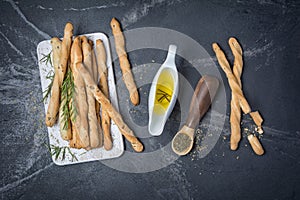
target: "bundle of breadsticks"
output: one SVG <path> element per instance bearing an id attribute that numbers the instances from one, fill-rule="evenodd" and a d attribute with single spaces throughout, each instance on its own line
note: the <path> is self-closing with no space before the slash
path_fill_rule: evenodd
<path id="1" fill-rule="evenodd" d="M 250 114 L 251 117 L 256 126 L 256 130 L 259 134 L 263 134 L 262 125 L 263 120 L 258 111 L 254 112 L 251 112 L 251 109 L 243 93 L 242 88 L 241 76 L 243 67 L 242 50 L 241 46 L 235 38 L 230 38 L 228 42 L 232 52 L 234 56 L 234 63 L 232 69 L 224 53 L 218 45 L 217 43 L 213 43 L 212 47 L 216 55 L 219 64 L 225 73 L 228 79 L 229 85 L 231 89 L 232 93 L 231 98 L 231 112 L 230 117 L 231 129 L 230 146 L 231 150 L 237 150 L 239 142 L 241 139 L 241 109 L 244 114 Z M 265 152 L 257 136 L 253 133 L 249 133 L 247 137 L 250 144 L 254 152 L 258 155 L 261 155 Z"/>
<path id="2" fill-rule="evenodd" d="M 113 145 L 110 130 L 110 119 L 112 119 L 118 127 L 120 131 L 131 144 L 133 148 L 137 153 L 143 151 L 143 145 L 135 136 L 133 132 L 124 122 L 121 116 L 109 101 L 109 89 L 107 79 L 106 52 L 103 42 L 100 39 L 96 40 L 96 51 L 93 50 L 93 42 L 84 36 L 77 36 L 73 41 L 73 24 L 67 23 L 64 30 L 64 36 L 62 40 L 55 38 L 51 38 L 54 72 L 55 71 L 49 104 L 46 114 L 46 125 L 50 127 L 54 125 L 58 119 L 60 126 L 60 133 L 62 138 L 69 141 L 70 148 L 83 148 L 87 150 L 104 146 L 105 150 L 110 150 Z M 124 41 L 121 45 L 116 40 L 116 48 L 125 53 Z M 126 65 L 126 73 L 131 74 L 130 66 Z M 121 59 L 128 62 L 127 56 L 120 58 L 120 64 L 122 69 Z M 134 84 L 133 78 L 130 78 L 128 86 Z M 123 37 L 123 33 L 119 30 L 119 34 Z M 132 95 L 136 98 L 136 92 Z M 129 80 L 124 78 L 125 85 L 127 80 Z M 102 113 L 100 113 L 100 104 Z"/>

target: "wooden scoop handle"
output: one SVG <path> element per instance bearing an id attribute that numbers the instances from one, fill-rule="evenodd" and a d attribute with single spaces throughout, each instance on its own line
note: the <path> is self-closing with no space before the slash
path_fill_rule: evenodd
<path id="1" fill-rule="evenodd" d="M 217 78 L 211 76 L 205 75 L 199 81 L 194 92 L 190 105 L 188 117 L 185 124 L 190 128 L 195 129 L 195 128 L 199 123 L 200 119 L 204 116 L 210 106 L 213 99 L 214 98 L 218 88 L 219 84 L 219 82 Z"/>

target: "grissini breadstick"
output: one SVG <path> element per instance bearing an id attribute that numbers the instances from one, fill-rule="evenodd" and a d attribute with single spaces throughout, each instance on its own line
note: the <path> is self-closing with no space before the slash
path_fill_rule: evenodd
<path id="1" fill-rule="evenodd" d="M 97 56 L 98 70 L 100 78 L 100 89 L 107 98 L 109 99 L 109 91 L 107 78 L 108 74 L 107 72 L 106 57 L 106 52 L 102 41 L 99 39 L 100 40 L 96 40 L 96 48 Z M 106 110 L 102 109 L 102 114 L 101 112 L 102 120 L 102 125 L 104 140 L 104 148 L 109 151 L 112 147 L 112 140 L 110 131 L 111 121 L 110 123 L 110 118 Z"/>
<path id="2" fill-rule="evenodd" d="M 114 18 L 113 18 L 110 23 L 115 42 L 115 47 L 119 58 L 120 66 L 123 76 L 123 80 L 129 92 L 131 102 L 135 105 L 139 105 L 139 96 L 134 80 L 131 70 L 130 64 L 128 60 L 126 51 L 125 50 L 125 42 L 124 38 L 119 22 Z"/>
<path id="3" fill-rule="evenodd" d="M 50 42 L 52 47 L 53 63 L 52 61 L 55 72 L 56 73 L 58 72 L 58 68 L 60 61 L 61 47 L 62 43 L 59 38 L 55 37 L 53 38 L 52 38 Z"/>
<path id="4" fill-rule="evenodd" d="M 231 127 L 230 146 L 231 150 L 237 150 L 239 142 L 241 139 L 241 129 L 240 125 L 241 119 L 241 109 L 239 104 L 239 100 L 235 93 L 232 93 L 231 106 L 230 121 Z M 243 68 L 242 52 L 242 48 L 241 47 L 235 38 L 230 38 L 228 42 L 232 52 L 234 56 L 234 63 L 232 71 L 233 71 L 234 76 L 235 76 L 239 86 L 242 88 L 241 77 L 242 72 Z"/>
<path id="5" fill-rule="evenodd" d="M 58 68 L 60 60 L 61 46 L 61 41 L 57 38 L 56 37 L 51 39 L 52 52 L 53 58 L 54 75 L 53 84 L 51 90 L 52 93 L 50 99 L 47 110 L 46 117 L 46 125 L 51 127 L 55 124 L 59 110 L 60 92 L 60 86 L 58 72 Z"/>
<path id="6" fill-rule="evenodd" d="M 231 129 L 230 142 L 230 146 L 231 150 L 237 150 L 239 142 L 240 142 L 241 138 L 241 129 L 240 125 L 241 119 L 241 109 L 240 107 L 238 98 L 234 95 L 232 93 L 231 106 L 230 121 Z"/>
<path id="7" fill-rule="evenodd" d="M 218 61 L 221 67 L 225 73 L 228 79 L 229 84 L 233 94 L 234 92 L 239 99 L 240 106 L 244 113 L 247 114 L 252 111 L 247 101 L 244 96 L 241 88 L 240 87 L 236 78 L 232 72 L 231 68 L 226 58 L 224 53 L 216 43 L 212 43 L 214 44 L 212 46 L 215 53 Z"/>
<path id="8" fill-rule="evenodd" d="M 83 59 L 77 59 L 78 62 L 74 63 L 75 65 L 76 63 L 76 68 L 84 80 L 88 88 L 93 92 L 94 96 L 99 103 L 101 104 L 102 108 L 106 110 L 111 118 L 116 124 L 121 132 L 124 136 L 131 144 L 133 148 L 136 152 L 141 152 L 143 149 L 143 144 L 134 136 L 133 132 L 124 122 L 121 116 L 111 104 L 110 102 L 100 90 L 90 74 L 89 73 L 85 68 L 81 61 Z M 76 45 L 75 45 L 75 54 L 78 58 L 82 57 L 82 54 L 80 46 Z M 74 40 L 74 44 L 76 44 Z"/>
<path id="9" fill-rule="evenodd" d="M 74 76 L 73 72 L 74 68 L 73 62 L 74 56 L 72 51 L 72 47 L 71 46 L 70 55 L 70 68 L 72 72 L 73 81 L 74 87 L 74 93 L 72 94 L 72 98 L 70 99 L 69 104 L 70 115 L 71 121 L 70 119 L 71 127 L 71 133 L 72 137 L 69 141 L 69 146 L 72 148 L 78 148 L 78 146 L 76 143 L 76 142 L 78 135 L 78 131 L 76 127 L 76 120 L 80 121 L 79 116 L 77 119 L 77 113 L 78 109 L 76 97 L 75 91 Z M 70 108 L 74 107 L 73 108 L 73 109 Z"/>
<path id="10" fill-rule="evenodd" d="M 73 26 L 71 23 L 67 23 L 65 26 L 64 33 L 64 37 L 62 41 L 60 63 L 58 67 L 59 82 L 62 83 L 64 79 L 65 74 L 67 69 L 67 65 L 69 58 L 71 45 L 72 43 L 73 30 Z"/>
<path id="11" fill-rule="evenodd" d="M 94 72 L 92 66 L 93 68 L 92 63 L 92 49 L 90 44 L 86 36 L 82 36 L 80 37 L 81 41 L 82 52 L 83 58 L 82 56 L 82 61 L 85 66 L 89 66 L 89 69 L 88 70 L 91 74 L 94 80 L 95 75 L 94 77 Z"/>
<path id="12" fill-rule="evenodd" d="M 98 81 L 98 67 L 95 55 L 94 46 L 94 44 L 92 40 L 88 40 L 89 43 L 91 47 L 91 51 L 92 67 L 93 77 L 96 82 Z"/>
<path id="13" fill-rule="evenodd" d="M 98 66 L 95 53 L 93 46 L 94 46 L 93 41 L 89 40 L 89 44 L 91 45 L 92 49 L 92 61 L 93 71 L 94 79 L 97 83 L 98 81 Z M 96 116 L 99 124 L 101 124 L 100 109 L 100 104 L 99 102 L 95 100 L 95 104 Z M 100 127 L 101 129 L 101 126 Z"/>
<path id="14" fill-rule="evenodd" d="M 65 76 L 67 72 L 69 59 L 70 57 L 70 51 L 72 42 L 73 30 L 73 26 L 70 22 L 65 25 L 64 33 L 64 37 L 62 41 L 61 53 L 60 58 L 60 62 L 58 68 L 59 86 L 62 87 Z M 66 103 L 67 99 L 62 99 L 61 95 L 60 103 L 59 122 L 61 135 L 63 139 L 67 140 L 71 139 L 71 129 L 70 120 L 68 119 L 63 119 L 63 106 Z M 67 127 L 64 127 L 65 123 L 65 120 L 67 120 Z"/>
<path id="15" fill-rule="evenodd" d="M 61 87 L 66 72 L 68 59 L 69 58 L 70 48 L 72 42 L 73 30 L 73 26 L 71 23 L 67 23 L 65 26 L 64 32 L 64 36 L 63 40 L 61 44 L 61 52 L 59 60 L 59 64 L 57 68 L 58 82 L 59 87 Z M 52 126 L 53 126 L 56 120 L 56 116 L 50 116 L 47 111 L 46 118 L 46 125 L 51 127 Z"/>
<path id="16" fill-rule="evenodd" d="M 247 136 L 247 138 L 254 152 L 258 155 L 262 155 L 264 154 L 264 150 L 261 144 L 258 139 L 254 134 L 251 134 Z"/>
<path id="17" fill-rule="evenodd" d="M 102 129 L 100 134 L 100 129 L 96 115 L 95 104 L 95 100 L 92 92 L 86 88 L 87 95 L 88 109 L 88 118 L 89 126 L 90 146 L 91 148 L 95 148 L 99 146 L 102 146 L 102 136 L 101 138 L 99 137 L 103 135 L 102 134 Z M 93 75 L 92 60 L 92 50 L 90 45 L 86 37 L 81 37 L 82 43 L 83 63 L 86 68 L 91 75 Z M 77 60 L 74 62 L 79 62 L 81 61 Z"/>
<path id="18" fill-rule="evenodd" d="M 108 75 L 106 61 L 106 53 L 104 45 L 102 41 L 103 40 L 98 39 L 97 41 L 96 39 L 96 47 L 97 57 L 98 69 L 100 80 L 100 88 L 103 93 L 104 93 L 107 97 L 109 93 L 107 92 L 109 91 L 108 86 L 107 79 Z"/>
<path id="19" fill-rule="evenodd" d="M 75 49 L 79 47 L 81 51 L 81 42 L 79 37 L 76 37 L 73 42 L 71 50 L 71 63 L 73 63 L 71 68 L 73 73 L 74 78 L 75 90 L 76 99 L 78 108 L 77 113 L 75 124 L 75 125 L 77 129 L 78 136 L 80 140 L 76 140 L 82 142 L 81 146 L 84 148 L 88 148 L 88 147 L 90 143 L 88 129 L 89 131 L 88 116 L 88 106 L 87 102 L 86 89 L 84 81 L 77 70 L 75 66 L 76 64 L 75 62 L 78 58 L 77 59 L 77 54 L 75 54 Z M 81 59 L 82 61 L 82 56 L 78 59 Z"/>
<path id="20" fill-rule="evenodd" d="M 235 76 L 238 83 L 241 89 L 242 87 L 241 76 L 243 68 L 242 50 L 241 46 L 235 38 L 231 37 L 228 42 L 232 52 L 234 56 L 234 62 L 232 71 L 233 71 L 234 76 Z"/>

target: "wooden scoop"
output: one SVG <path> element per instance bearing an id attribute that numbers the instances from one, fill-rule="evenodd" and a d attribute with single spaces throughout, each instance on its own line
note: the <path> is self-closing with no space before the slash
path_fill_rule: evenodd
<path id="1" fill-rule="evenodd" d="M 172 141 L 172 148 L 175 153 L 179 155 L 185 155 L 190 152 L 192 148 L 194 139 L 194 132 L 195 128 L 199 123 L 200 119 L 204 116 L 210 106 L 213 99 L 217 91 L 219 84 L 219 82 L 217 78 L 211 76 L 205 75 L 199 81 L 194 92 L 190 105 L 189 112 L 187 119 L 184 126 L 179 130 L 175 136 Z"/>

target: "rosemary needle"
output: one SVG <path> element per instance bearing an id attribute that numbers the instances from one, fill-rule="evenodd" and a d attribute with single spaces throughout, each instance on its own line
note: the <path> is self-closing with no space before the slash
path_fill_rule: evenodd
<path id="1" fill-rule="evenodd" d="M 61 150 L 62 148 L 57 147 L 57 151 L 55 156 L 55 160 L 57 160 L 57 157 L 58 159 L 60 152 L 61 154 Z"/>
<path id="2" fill-rule="evenodd" d="M 64 147 L 63 150 L 62 156 L 62 160 L 64 160 L 65 159 L 66 147 Z"/>

